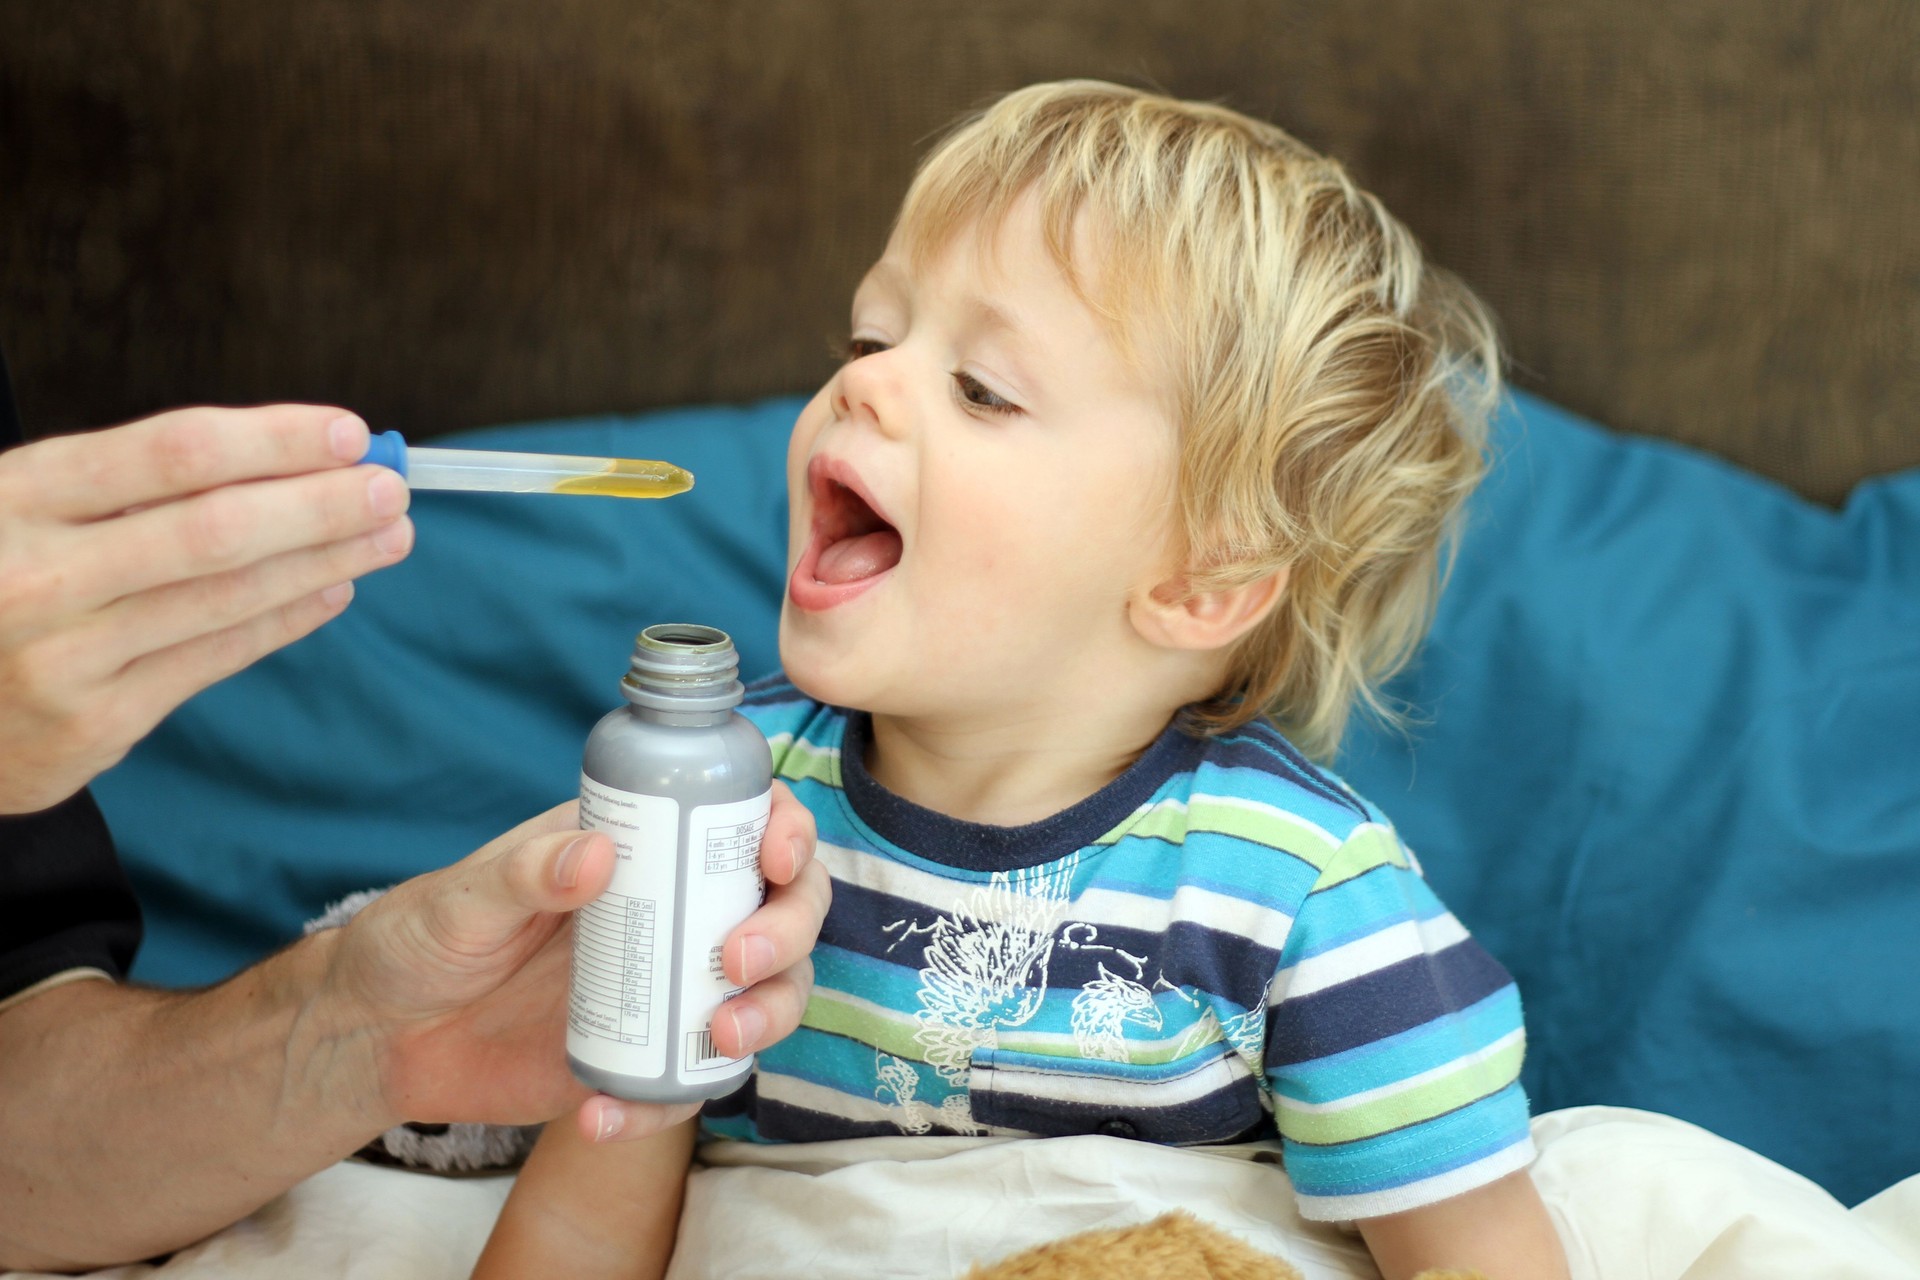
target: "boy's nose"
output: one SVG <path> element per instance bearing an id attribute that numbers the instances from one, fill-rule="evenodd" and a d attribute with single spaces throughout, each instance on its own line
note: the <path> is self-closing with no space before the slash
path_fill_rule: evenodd
<path id="1" fill-rule="evenodd" d="M 903 439 L 908 429 L 907 410 L 902 398 L 890 386 L 886 377 L 859 367 L 876 360 L 875 356 L 846 365 L 840 373 L 832 402 L 837 418 L 863 420 L 889 439 Z"/>

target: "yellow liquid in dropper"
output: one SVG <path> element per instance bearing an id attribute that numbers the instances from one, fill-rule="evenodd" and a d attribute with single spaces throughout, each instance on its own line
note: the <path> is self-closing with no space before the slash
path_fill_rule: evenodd
<path id="1" fill-rule="evenodd" d="M 665 498 L 683 493 L 693 488 L 694 476 L 683 469 L 658 462 L 615 458 L 607 470 L 593 475 L 572 477 L 561 481 L 552 489 L 553 493 L 640 498 Z"/>

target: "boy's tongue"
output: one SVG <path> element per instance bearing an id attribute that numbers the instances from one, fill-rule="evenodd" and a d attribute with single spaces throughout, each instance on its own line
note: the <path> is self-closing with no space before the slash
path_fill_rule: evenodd
<path id="1" fill-rule="evenodd" d="M 859 580 L 883 572 L 898 563 L 902 553 L 902 543 L 899 533 L 892 527 L 841 539 L 824 548 L 821 552 L 815 568 L 815 578 L 825 584 L 840 584 Z"/>

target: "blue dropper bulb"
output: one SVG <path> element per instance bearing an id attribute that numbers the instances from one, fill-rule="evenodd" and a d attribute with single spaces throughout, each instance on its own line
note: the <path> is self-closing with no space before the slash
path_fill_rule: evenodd
<path id="1" fill-rule="evenodd" d="M 407 475 L 407 446 L 401 433 L 396 430 L 390 430 L 382 433 L 371 434 L 368 449 L 359 461 L 384 466 L 397 471 L 404 479 Z"/>

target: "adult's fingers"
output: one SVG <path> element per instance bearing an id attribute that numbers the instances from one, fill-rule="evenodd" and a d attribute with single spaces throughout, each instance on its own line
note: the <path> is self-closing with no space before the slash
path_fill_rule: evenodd
<path id="1" fill-rule="evenodd" d="M 816 842 L 815 821 L 810 811 L 794 797 L 786 783 L 777 780 L 773 785 L 773 800 L 768 825 L 763 833 L 760 851 L 761 870 L 766 879 L 775 884 L 790 884 L 814 855 Z"/>
<path id="2" fill-rule="evenodd" d="M 824 867 L 816 861 L 808 863 L 790 884 L 771 887 L 766 902 L 730 934 L 723 946 L 723 967 L 729 979 L 746 987 L 799 962 L 812 950 L 831 900 L 830 879 Z"/>
<path id="3" fill-rule="evenodd" d="M 281 404 L 249 408 L 189 408 L 167 412 L 114 428 L 47 439 L 11 452 L 6 474 L 30 489 L 41 511 L 61 519 L 93 519 L 238 482 L 345 466 L 365 455 L 369 430 L 360 418 L 337 407 Z"/>
<path id="4" fill-rule="evenodd" d="M 109 520 L 98 521 L 71 531 L 64 577 L 79 598 L 69 603 L 87 609 L 141 591 L 235 569 L 293 550 L 332 543 L 389 525 L 407 509 L 411 494 L 404 480 L 390 469 L 370 466 L 232 485 Z"/>
<path id="5" fill-rule="evenodd" d="M 340 583 L 232 626 L 136 659 L 123 670 L 113 697 L 126 715 L 141 721 L 129 744 L 191 696 L 252 664 L 266 655 L 309 634 L 342 612 L 353 596 L 351 583 Z"/>
<path id="6" fill-rule="evenodd" d="M 108 676 L 139 657 L 227 629 L 403 559 L 413 544 L 413 524 L 403 516 L 373 533 L 283 553 L 242 568 L 180 582 L 121 598 L 92 616 L 70 645 L 73 653 L 98 655 L 99 676 Z"/>

